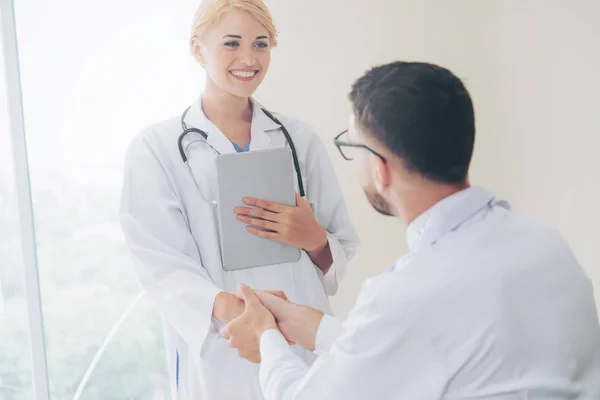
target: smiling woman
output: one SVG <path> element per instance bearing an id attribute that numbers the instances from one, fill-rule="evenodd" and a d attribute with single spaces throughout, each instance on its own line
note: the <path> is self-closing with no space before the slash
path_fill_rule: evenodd
<path id="1" fill-rule="evenodd" d="M 232 141 L 242 149 L 250 142 L 249 130 L 251 118 L 247 100 L 256 90 L 263 80 L 269 68 L 271 59 L 271 49 L 277 45 L 277 33 L 270 14 L 262 1 L 219 1 L 205 1 L 197 12 L 190 37 L 190 50 L 193 56 L 206 72 L 208 77 L 203 96 L 202 106 L 208 119 L 216 123 Z M 223 101 L 229 102 L 237 114 L 241 116 L 237 122 L 229 118 L 229 112 L 234 111 L 223 107 Z"/>
<path id="2" fill-rule="evenodd" d="M 165 337 L 172 386 L 181 400 L 202 398 L 262 400 L 257 367 L 238 357 L 219 333 L 224 325 L 242 314 L 245 304 L 234 293 L 238 284 L 248 284 L 258 289 L 283 291 L 292 300 L 331 313 L 328 296 L 335 294 L 349 259 L 353 256 L 358 243 L 357 236 L 349 220 L 338 182 L 323 144 L 310 126 L 286 115 L 275 117 L 261 106 L 252 96 L 267 74 L 271 60 L 271 51 L 277 44 L 277 33 L 270 14 L 261 0 L 206 0 L 195 17 L 189 43 L 190 53 L 206 73 L 205 88 L 197 100 L 183 114 L 151 125 L 134 139 L 127 152 L 121 211 L 122 228 L 135 259 L 140 280 L 159 309 L 165 322 Z M 221 154 L 281 148 L 290 146 L 296 172 L 294 183 L 298 194 L 295 206 L 265 203 L 258 199 L 247 199 L 246 206 L 230 212 L 239 214 L 237 222 L 246 228 L 247 237 L 258 236 L 302 250 L 299 261 L 257 266 L 242 265 L 242 269 L 225 272 L 220 252 L 221 242 L 217 213 L 217 175 L 214 157 Z M 310 364 L 315 355 L 298 347 L 295 351 Z M 269 232 L 252 228 L 266 224 Z M 263 208 L 265 213 L 257 213 L 256 208 Z M 269 220 L 259 217 L 269 214 Z"/>

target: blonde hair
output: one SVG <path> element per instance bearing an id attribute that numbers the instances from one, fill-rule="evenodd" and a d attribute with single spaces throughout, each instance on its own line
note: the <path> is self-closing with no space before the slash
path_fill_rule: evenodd
<path id="1" fill-rule="evenodd" d="M 266 28 L 270 42 L 271 47 L 277 47 L 277 31 L 272 17 L 267 7 L 262 0 L 203 0 L 195 15 L 191 32 L 191 39 L 196 37 L 200 38 L 206 32 L 216 25 L 225 13 L 232 10 L 241 10 L 250 13 L 262 25 Z"/>

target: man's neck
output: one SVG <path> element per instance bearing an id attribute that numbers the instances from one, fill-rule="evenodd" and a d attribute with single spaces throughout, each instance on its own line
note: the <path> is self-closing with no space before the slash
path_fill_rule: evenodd
<path id="1" fill-rule="evenodd" d="M 408 189 L 397 195 L 398 202 L 397 209 L 400 215 L 405 221 L 408 226 L 422 214 L 444 199 L 454 194 L 470 187 L 469 181 L 465 181 L 464 183 L 456 185 L 448 185 L 428 183 L 421 185 L 415 185 Z"/>

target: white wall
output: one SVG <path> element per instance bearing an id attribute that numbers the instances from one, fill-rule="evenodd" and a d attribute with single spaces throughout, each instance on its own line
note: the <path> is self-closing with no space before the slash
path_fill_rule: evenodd
<path id="1" fill-rule="evenodd" d="M 600 2 L 593 0 L 309 0 L 267 0 L 281 32 L 280 47 L 275 51 L 271 72 L 257 97 L 274 110 L 301 117 L 315 126 L 328 146 L 346 196 L 351 214 L 360 233 L 363 244 L 333 302 L 335 312 L 342 317 L 351 309 L 364 279 L 381 271 L 406 251 L 404 228 L 397 220 L 378 216 L 368 205 L 353 177 L 352 167 L 340 157 L 332 144 L 332 137 L 346 127 L 349 106 L 346 95 L 352 82 L 371 66 L 399 59 L 435 62 L 450 68 L 466 81 L 475 101 L 478 134 L 472 173 L 472 183 L 484 185 L 502 197 L 509 199 L 514 207 L 529 213 L 559 228 L 569 240 L 582 264 L 594 281 L 600 305 L 600 248 L 597 228 L 600 224 L 600 161 L 595 158 L 600 150 Z"/>

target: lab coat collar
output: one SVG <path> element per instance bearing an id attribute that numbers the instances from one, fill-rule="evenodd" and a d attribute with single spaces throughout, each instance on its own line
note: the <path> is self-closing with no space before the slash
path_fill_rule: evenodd
<path id="1" fill-rule="evenodd" d="M 207 143 L 219 153 L 223 154 L 232 153 L 236 151 L 232 143 L 227 138 L 206 116 L 202 109 L 201 96 L 192 105 L 186 116 L 185 121 L 188 126 L 202 130 L 208 134 Z M 190 141 L 203 140 L 199 135 L 187 135 L 190 136 Z"/>
<path id="2" fill-rule="evenodd" d="M 282 126 L 272 120 L 264 113 L 263 109 L 264 107 L 257 101 L 253 98 L 249 98 L 252 104 L 253 110 L 253 116 L 252 121 L 253 125 L 256 124 L 256 127 L 264 131 L 265 132 L 278 129 Z"/>
<path id="3" fill-rule="evenodd" d="M 221 154 L 232 153 L 236 151 L 232 143 L 206 116 L 202 109 L 200 96 L 192 105 L 185 119 L 186 124 L 190 127 L 198 128 L 208 134 L 207 143 Z M 251 137 L 250 150 L 258 150 L 267 148 L 270 143 L 270 137 L 267 132 L 273 130 L 279 129 L 280 125 L 271 120 L 262 110 L 261 105 L 252 98 L 250 100 L 252 104 L 253 111 L 251 127 Z M 195 137 L 190 140 L 196 140 L 200 138 Z"/>
<path id="4" fill-rule="evenodd" d="M 263 112 L 262 107 L 255 99 L 251 98 L 250 100 L 252 104 L 253 112 L 251 130 L 251 137 L 250 150 L 258 150 L 267 148 L 270 143 L 271 138 L 267 132 L 281 128 L 281 126 L 272 120 Z"/>
<path id="5" fill-rule="evenodd" d="M 442 237 L 453 230 L 473 216 L 484 207 L 495 202 L 506 208 L 510 208 L 507 202 L 495 201 L 494 195 L 480 187 L 470 187 L 445 198 L 415 219 L 409 226 L 407 232 L 407 239 L 410 252 L 413 252 L 435 243 Z"/>

